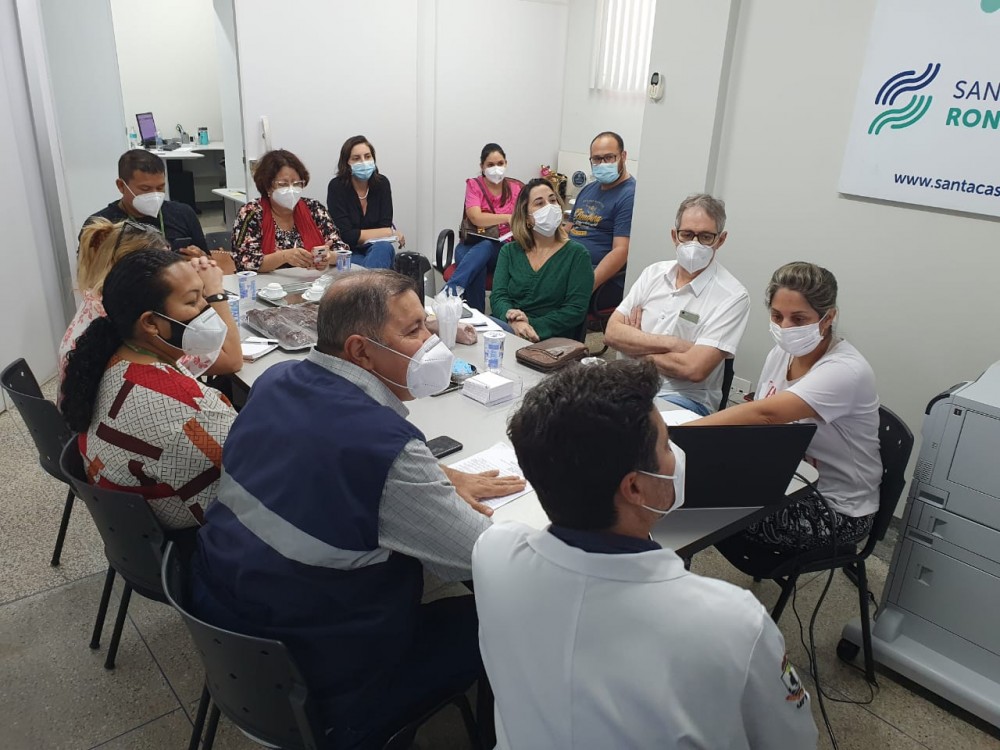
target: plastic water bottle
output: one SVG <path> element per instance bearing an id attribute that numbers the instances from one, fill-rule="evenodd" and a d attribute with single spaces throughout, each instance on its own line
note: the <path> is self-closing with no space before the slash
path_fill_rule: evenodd
<path id="1" fill-rule="evenodd" d="M 128 137 L 129 149 L 134 149 L 139 148 L 138 136 L 135 128 L 133 127 L 129 129 Z"/>
<path id="2" fill-rule="evenodd" d="M 483 333 L 484 347 L 484 360 L 487 370 L 492 373 L 499 374 L 502 370 L 505 335 L 503 331 L 487 331 Z"/>
<path id="3" fill-rule="evenodd" d="M 155 139 L 155 145 L 157 149 L 162 149 L 164 142 L 162 138 L 161 133 L 157 129 Z"/>

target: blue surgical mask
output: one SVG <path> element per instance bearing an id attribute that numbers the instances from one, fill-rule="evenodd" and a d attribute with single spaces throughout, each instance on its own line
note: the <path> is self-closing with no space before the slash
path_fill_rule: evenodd
<path id="1" fill-rule="evenodd" d="M 352 175 L 359 180 L 366 181 L 372 176 L 376 169 L 376 165 L 374 160 L 369 161 L 364 161 L 353 163 L 351 166 Z"/>
<path id="2" fill-rule="evenodd" d="M 674 487 L 675 498 L 670 508 L 664 509 L 655 508 L 642 504 L 643 508 L 661 516 L 665 516 L 683 506 L 685 498 L 686 453 L 672 441 L 668 441 L 675 458 L 674 475 L 663 475 L 640 470 L 639 473 L 665 480 L 672 480 Z"/>
<path id="3" fill-rule="evenodd" d="M 620 178 L 618 162 L 610 164 L 601 163 L 603 164 L 592 165 L 592 173 L 595 180 L 602 184 L 611 184 Z"/>

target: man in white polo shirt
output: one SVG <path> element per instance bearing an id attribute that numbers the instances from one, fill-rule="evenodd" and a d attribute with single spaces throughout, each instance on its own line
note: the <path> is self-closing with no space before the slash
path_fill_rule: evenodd
<path id="1" fill-rule="evenodd" d="M 671 237 L 676 248 L 677 260 L 654 263 L 645 269 L 610 319 L 605 336 L 606 344 L 628 356 L 653 360 L 660 374 L 662 382 L 659 397 L 705 416 L 719 408 L 725 359 L 734 357 L 748 321 L 749 297 L 743 285 L 715 259 L 727 237 L 725 203 L 707 194 L 696 194 L 685 199 L 679 207 Z"/>

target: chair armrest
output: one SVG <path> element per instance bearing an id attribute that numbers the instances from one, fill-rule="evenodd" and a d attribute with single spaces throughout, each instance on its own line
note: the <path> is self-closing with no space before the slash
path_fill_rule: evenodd
<path id="1" fill-rule="evenodd" d="M 435 268 L 441 273 L 452 264 L 454 250 L 455 238 L 453 229 L 444 229 L 439 233 L 436 245 Z"/>

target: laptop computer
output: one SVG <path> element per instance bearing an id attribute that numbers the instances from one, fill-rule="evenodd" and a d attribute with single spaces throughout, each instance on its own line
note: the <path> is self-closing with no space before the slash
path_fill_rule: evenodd
<path id="1" fill-rule="evenodd" d="M 154 118 L 151 112 L 135 114 L 139 130 L 139 137 L 143 146 L 147 147 L 154 146 L 156 142 L 156 136 L 157 130 Z"/>
<path id="2" fill-rule="evenodd" d="M 784 425 L 688 426 L 669 427 L 669 437 L 686 452 L 685 508 L 750 508 L 770 505 L 783 499 L 789 484 L 802 459 L 816 429 L 816 424 L 782 424 Z"/>

